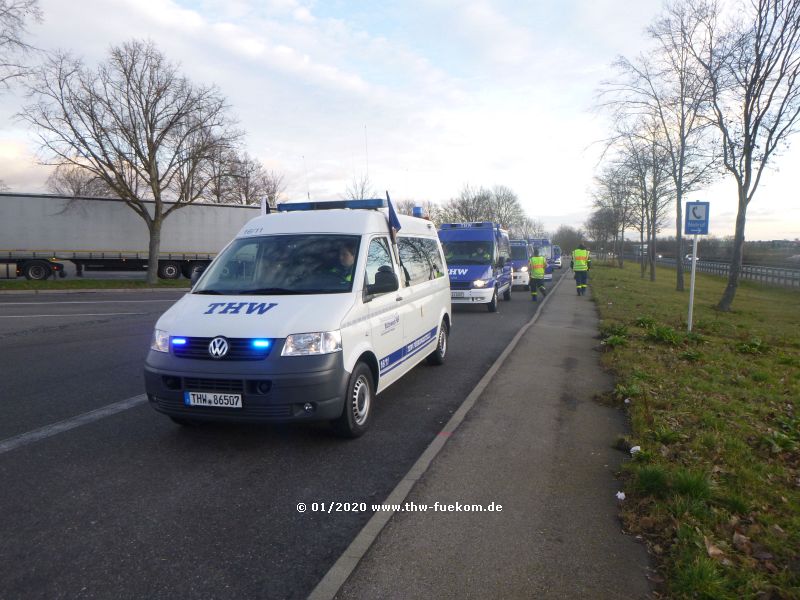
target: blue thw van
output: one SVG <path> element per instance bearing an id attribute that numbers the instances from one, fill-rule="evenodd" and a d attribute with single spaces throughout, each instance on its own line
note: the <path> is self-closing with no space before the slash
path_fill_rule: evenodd
<path id="1" fill-rule="evenodd" d="M 487 304 L 488 312 L 496 312 L 500 294 L 506 302 L 511 299 L 512 281 L 511 251 L 508 233 L 497 224 L 489 222 L 442 224 L 437 232 L 445 253 L 449 274 L 452 303 L 474 304 L 479 303 Z"/>
<path id="2" fill-rule="evenodd" d="M 532 255 L 532 249 L 526 240 L 510 240 L 511 258 L 511 264 L 513 271 L 513 285 L 528 288 L 530 279 L 529 274 L 529 262 Z"/>

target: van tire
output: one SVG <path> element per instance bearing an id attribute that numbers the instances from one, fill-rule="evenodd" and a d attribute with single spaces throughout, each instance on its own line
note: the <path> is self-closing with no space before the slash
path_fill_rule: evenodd
<path id="1" fill-rule="evenodd" d="M 497 288 L 495 288 L 492 298 L 490 302 L 487 306 L 488 311 L 493 313 L 497 312 L 498 308 L 498 297 Z"/>
<path id="2" fill-rule="evenodd" d="M 508 289 L 504 292 L 503 297 L 504 301 L 510 301 L 512 296 L 512 287 L 509 283 Z"/>
<path id="3" fill-rule="evenodd" d="M 426 359 L 428 364 L 431 365 L 438 366 L 443 364 L 446 356 L 449 332 L 446 321 L 443 319 L 440 325 L 439 332 L 437 339 L 437 347 Z"/>
<path id="4" fill-rule="evenodd" d="M 343 406 L 342 414 L 330 423 L 335 433 L 341 437 L 348 438 L 358 438 L 367 430 L 370 425 L 375 394 L 374 389 L 373 375 L 369 366 L 363 362 L 359 362 L 355 366 L 348 381 Z"/>

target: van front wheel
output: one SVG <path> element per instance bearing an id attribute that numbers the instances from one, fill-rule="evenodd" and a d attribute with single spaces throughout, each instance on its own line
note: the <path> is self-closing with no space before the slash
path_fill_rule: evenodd
<path id="1" fill-rule="evenodd" d="M 509 285 L 507 290 L 504 292 L 503 297 L 504 301 L 510 301 L 512 296 L 511 297 L 512 291 L 512 285 Z"/>
<path id="2" fill-rule="evenodd" d="M 372 406 L 375 394 L 372 372 L 367 364 L 359 361 L 355 367 L 349 379 L 343 409 L 341 416 L 331 422 L 334 431 L 340 436 L 348 438 L 355 438 L 361 436 L 367 429 L 371 422 Z"/>
<path id="3" fill-rule="evenodd" d="M 427 358 L 428 365 L 443 365 L 447 351 L 447 347 L 449 331 L 445 320 L 443 319 L 440 325 L 437 347 Z"/>
<path id="4" fill-rule="evenodd" d="M 487 306 L 489 312 L 497 312 L 498 308 L 498 297 L 497 288 L 495 288 L 492 298 L 490 302 Z"/>

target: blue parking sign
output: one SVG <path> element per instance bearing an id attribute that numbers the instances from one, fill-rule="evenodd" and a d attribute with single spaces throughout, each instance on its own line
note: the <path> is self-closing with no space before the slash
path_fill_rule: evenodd
<path id="1" fill-rule="evenodd" d="M 709 219 L 709 202 L 686 202 L 684 235 L 708 235 Z"/>

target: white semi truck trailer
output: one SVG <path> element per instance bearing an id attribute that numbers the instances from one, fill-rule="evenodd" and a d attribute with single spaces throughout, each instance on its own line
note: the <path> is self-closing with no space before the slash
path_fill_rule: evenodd
<path id="1" fill-rule="evenodd" d="M 53 276 L 64 276 L 64 261 L 73 262 L 79 275 L 84 270 L 146 270 L 148 265 L 149 232 L 145 222 L 121 200 L 104 198 L 78 198 L 50 195 L 0 193 L 0 279 L 23 276 L 28 279 L 41 280 Z M 188 278 L 195 267 L 205 267 L 249 220 L 259 215 L 260 207 L 210 204 L 191 204 L 175 211 L 163 221 L 158 266 L 159 278 L 176 279 L 182 275 Z"/>

